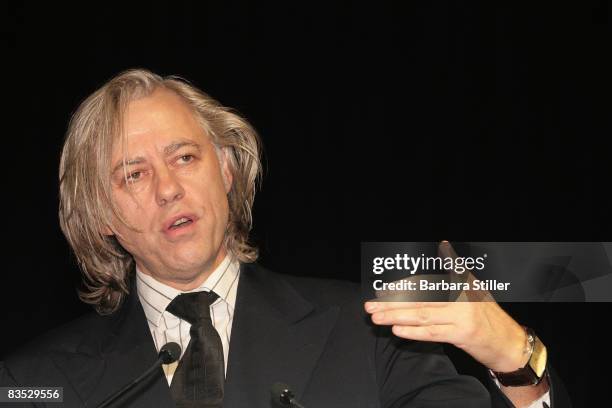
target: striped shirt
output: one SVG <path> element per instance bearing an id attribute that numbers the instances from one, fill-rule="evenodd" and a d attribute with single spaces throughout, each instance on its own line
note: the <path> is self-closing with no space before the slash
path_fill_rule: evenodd
<path id="1" fill-rule="evenodd" d="M 171 301 L 182 292 L 164 284 L 141 272 L 137 269 L 137 292 L 145 313 L 155 346 L 158 352 L 163 345 L 169 342 L 175 342 L 181 345 L 183 354 L 186 349 L 190 339 L 190 323 L 175 316 L 166 310 Z M 222 342 L 224 357 L 225 370 L 227 370 L 227 365 L 232 324 L 235 306 L 237 289 L 240 272 L 240 263 L 228 255 L 201 286 L 188 292 L 207 291 L 214 291 L 219 297 L 211 306 L 211 316 L 213 325 L 219 334 Z M 162 366 L 169 385 L 179 362 L 175 363 Z"/>

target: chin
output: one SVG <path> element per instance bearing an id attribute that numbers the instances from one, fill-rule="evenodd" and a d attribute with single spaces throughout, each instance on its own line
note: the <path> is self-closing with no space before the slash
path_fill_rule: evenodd
<path id="1" fill-rule="evenodd" d="M 216 260 L 222 245 L 222 240 L 218 244 L 212 240 L 213 236 L 208 239 L 204 239 L 200 236 L 195 239 L 184 242 L 180 245 L 165 248 L 166 250 L 159 253 L 164 259 L 164 263 L 171 269 L 182 271 L 209 269 L 214 264 Z"/>
<path id="2" fill-rule="evenodd" d="M 176 269 L 188 270 L 193 269 L 199 269 L 208 267 L 214 263 L 216 258 L 217 252 L 212 251 L 210 248 L 204 248 L 200 247 L 199 249 L 186 249 L 175 254 L 172 264 L 176 265 Z"/>

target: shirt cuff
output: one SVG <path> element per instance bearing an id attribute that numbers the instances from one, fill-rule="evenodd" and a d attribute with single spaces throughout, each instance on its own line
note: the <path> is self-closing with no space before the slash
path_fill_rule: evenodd
<path id="1" fill-rule="evenodd" d="M 551 407 L 550 394 L 550 390 L 549 390 L 539 398 L 533 401 L 527 408 L 542 408 L 547 406 L 553 408 L 555 407 Z M 492 378 L 497 387 L 501 389 L 501 383 L 496 378 Z M 545 402 L 548 405 L 544 405 Z"/>
<path id="2" fill-rule="evenodd" d="M 546 393 L 536 400 L 531 403 L 528 407 L 529 408 L 542 408 L 547 406 L 549 407 L 551 406 L 550 395 L 550 391 L 547 391 Z M 544 405 L 545 402 L 548 405 Z"/>

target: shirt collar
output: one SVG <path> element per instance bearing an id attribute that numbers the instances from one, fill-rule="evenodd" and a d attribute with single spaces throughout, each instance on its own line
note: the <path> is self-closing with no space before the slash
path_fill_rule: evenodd
<path id="1" fill-rule="evenodd" d="M 182 293 L 186 293 L 162 283 L 158 281 L 149 275 L 143 273 L 136 267 L 137 292 L 147 318 L 152 323 L 157 327 L 160 323 L 161 317 L 167 307 L 174 298 Z M 233 310 L 235 306 L 236 294 L 236 290 L 231 290 L 238 278 L 240 266 L 239 262 L 228 254 L 203 284 L 196 288 L 186 292 L 209 291 L 214 291 L 219 297 L 213 305 L 224 301 Z"/>

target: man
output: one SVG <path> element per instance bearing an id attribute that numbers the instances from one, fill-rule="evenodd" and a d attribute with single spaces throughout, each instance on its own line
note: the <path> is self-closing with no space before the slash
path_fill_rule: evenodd
<path id="1" fill-rule="evenodd" d="M 52 332 L 8 357 L 0 368 L 0 384 L 8 386 L 62 386 L 65 406 L 96 406 L 152 366 L 162 345 L 176 341 L 182 348 L 181 362 L 164 365 L 116 401 L 118 406 L 269 407 L 271 385 L 279 381 L 289 384 L 305 407 L 469 407 L 542 405 L 542 401 L 561 407 L 560 392 L 554 375 L 539 373 L 535 379 L 522 379 L 533 353 L 533 338 L 494 302 L 408 303 L 362 302 L 358 288 L 352 284 L 276 275 L 253 263 L 258 253 L 248 242 L 255 188 L 260 171 L 258 136 L 244 119 L 187 83 L 175 77 L 162 78 L 146 70 L 131 70 L 118 75 L 84 101 L 72 118 L 63 149 L 60 167 L 60 223 L 85 275 L 81 298 L 98 311 Z M 515 388 L 491 384 L 491 394 L 474 378 L 459 375 L 443 352 L 440 342 L 455 343 L 492 371 L 500 382 L 515 382 Z"/>

